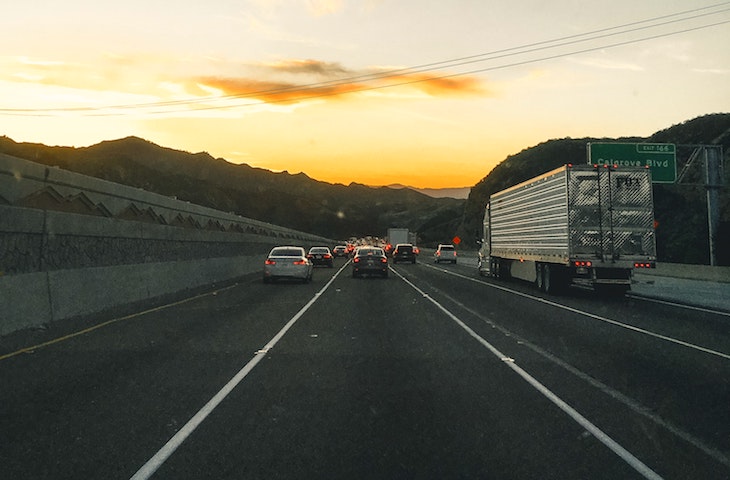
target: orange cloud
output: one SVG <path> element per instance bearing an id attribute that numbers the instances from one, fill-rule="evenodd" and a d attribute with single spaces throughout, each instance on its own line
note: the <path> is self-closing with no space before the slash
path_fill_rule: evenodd
<path id="1" fill-rule="evenodd" d="M 289 60 L 257 67 L 257 74 L 262 78 L 211 76 L 199 77 L 192 80 L 197 87 L 219 90 L 226 96 L 252 98 L 267 102 L 277 103 L 298 101 L 316 97 L 333 97 L 345 94 L 384 88 L 405 87 L 417 90 L 434 97 L 473 96 L 491 95 L 479 77 L 468 75 L 464 76 L 437 72 L 410 72 L 398 70 L 386 71 L 379 70 L 365 71 L 348 70 L 340 64 L 307 59 L 308 60 Z"/>
<path id="2" fill-rule="evenodd" d="M 221 91 L 225 96 L 256 99 L 269 103 L 285 103 L 319 97 L 332 96 L 355 92 L 364 89 L 363 85 L 347 82 L 341 84 L 333 83 L 300 84 L 288 82 L 263 81 L 245 78 L 231 78 L 208 77 L 195 80 L 196 84 Z"/>
<path id="3" fill-rule="evenodd" d="M 472 76 L 450 76 L 446 74 L 440 75 L 437 73 L 417 73 L 409 74 L 407 73 L 392 79 L 394 83 L 401 83 L 408 84 L 432 96 L 482 96 L 489 93 L 479 78 Z"/>

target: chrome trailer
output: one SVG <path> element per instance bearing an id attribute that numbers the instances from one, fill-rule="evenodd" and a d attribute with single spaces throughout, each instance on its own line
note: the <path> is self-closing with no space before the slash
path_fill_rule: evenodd
<path id="1" fill-rule="evenodd" d="M 630 288 L 632 271 L 636 268 L 654 268 L 656 260 L 652 187 L 649 168 L 581 165 L 567 165 L 492 195 L 485 211 L 478 273 L 504 278 L 512 277 L 534 282 L 540 290 L 555 294 L 571 284 L 587 285 L 599 290 L 623 293 Z"/>

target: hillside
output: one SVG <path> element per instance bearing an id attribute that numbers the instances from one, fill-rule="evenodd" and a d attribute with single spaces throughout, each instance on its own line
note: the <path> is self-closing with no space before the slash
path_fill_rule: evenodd
<path id="1" fill-rule="evenodd" d="M 170 196 L 208 207 L 332 238 L 343 239 L 351 236 L 372 235 L 382 236 L 389 226 L 403 226 L 420 232 L 424 245 L 453 237 L 463 210 L 464 200 L 445 198 L 433 198 L 410 189 L 375 188 L 357 184 L 343 185 L 316 181 L 303 174 L 276 173 L 246 165 L 236 165 L 204 153 L 190 153 L 162 147 L 136 137 L 104 142 L 86 148 L 54 147 L 31 143 L 17 143 L 7 137 L 0 137 L 0 152 L 37 162 Z"/>
<path id="2" fill-rule="evenodd" d="M 718 144 L 723 146 L 725 165 L 730 151 L 730 114 L 712 114 L 687 121 L 658 132 L 647 138 L 634 137 L 617 139 L 593 138 L 550 140 L 510 156 L 498 165 L 484 178 L 473 187 L 466 204 L 463 219 L 458 233 L 471 244 L 479 237 L 484 208 L 491 194 L 551 170 L 567 163 L 586 163 L 586 144 L 590 142 L 611 141 L 629 142 L 672 143 L 677 144 L 677 168 L 679 173 L 697 144 Z M 670 262 L 704 264 L 709 263 L 706 195 L 703 180 L 704 168 L 701 162 L 689 170 L 682 183 L 673 185 L 655 184 L 654 193 L 658 257 L 661 261 Z M 727 187 L 722 189 L 721 225 L 716 245 L 730 245 L 730 196 Z M 718 262 L 724 265 L 730 265 L 730 254 L 725 250 L 719 249 Z M 729 172 L 725 169 L 725 186 L 729 185 Z"/>
<path id="3" fill-rule="evenodd" d="M 389 226 L 403 226 L 419 233 L 421 245 L 428 246 L 448 240 L 456 233 L 464 240 L 461 248 L 473 248 L 480 233 L 483 210 L 491 194 L 567 163 L 586 163 L 586 143 L 601 141 L 672 143 L 677 145 L 678 172 L 682 169 L 697 144 L 723 145 L 725 165 L 730 151 L 730 113 L 702 116 L 662 130 L 649 137 L 558 139 L 547 141 L 507 157 L 472 188 L 467 201 L 451 198 L 435 198 L 408 188 L 370 187 L 353 183 L 348 186 L 317 181 L 302 174 L 276 173 L 246 165 L 235 165 L 205 153 L 191 153 L 165 148 L 135 137 L 105 142 L 85 148 L 53 147 L 31 143 L 17 143 L 6 137 L 0 137 L 0 152 L 37 162 L 136 187 L 225 211 L 333 238 L 368 235 L 383 235 Z M 708 264 L 707 211 L 702 162 L 698 162 L 687 173 L 680 185 L 655 185 L 654 192 L 658 255 L 661 262 Z M 730 195 L 726 186 L 721 191 L 721 223 L 716 243 L 720 265 L 730 265 L 730 251 L 719 247 L 730 244 Z M 725 169 L 725 185 L 730 184 L 729 172 Z"/>

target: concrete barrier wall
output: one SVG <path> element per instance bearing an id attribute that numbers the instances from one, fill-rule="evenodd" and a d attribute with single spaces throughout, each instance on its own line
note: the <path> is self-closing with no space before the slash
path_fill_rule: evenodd
<path id="1" fill-rule="evenodd" d="M 229 280 L 260 270 L 266 253 L 273 245 L 288 244 L 307 246 L 317 244 L 329 245 L 331 241 L 321 237 L 187 203 L 159 195 L 10 157 L 0 155 L 0 335 L 133 302 L 154 298 Z"/>

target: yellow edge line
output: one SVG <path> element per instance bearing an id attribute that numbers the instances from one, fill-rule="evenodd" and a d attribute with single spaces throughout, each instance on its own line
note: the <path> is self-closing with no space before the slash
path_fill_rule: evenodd
<path id="1" fill-rule="evenodd" d="M 233 288 L 238 285 L 236 284 L 221 289 L 187 298 L 179 301 L 128 315 L 110 320 L 64 336 L 32 346 L 26 347 L 10 353 L 0 355 L 0 361 L 25 353 L 31 352 L 36 350 L 62 342 L 91 332 L 109 325 L 140 316 L 183 304 L 196 299 L 215 294 Z"/>

